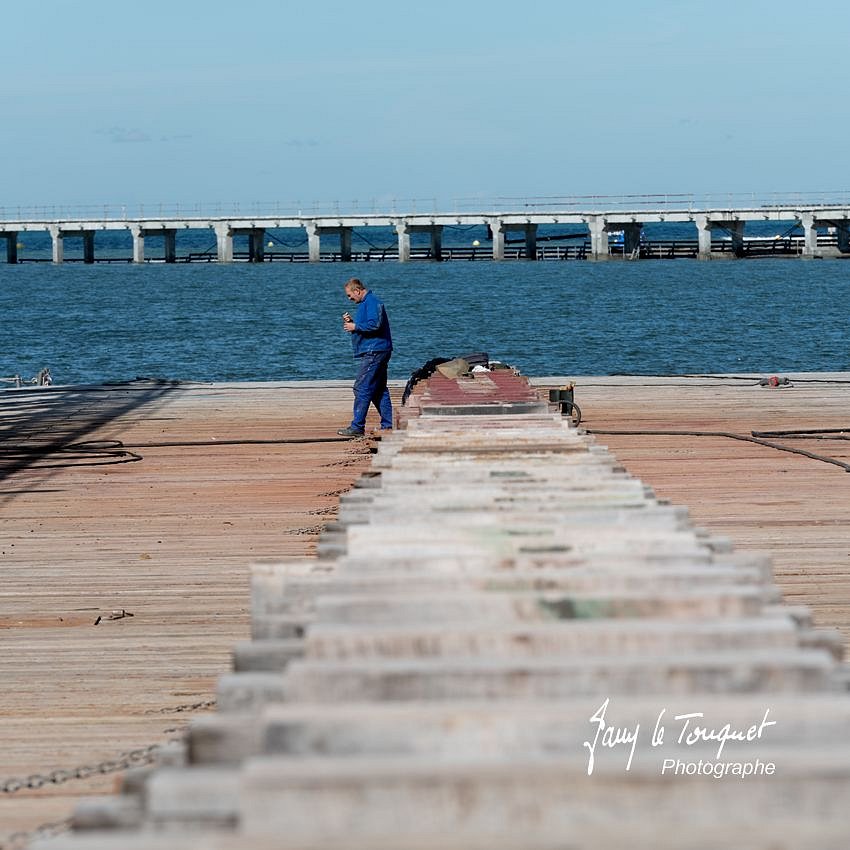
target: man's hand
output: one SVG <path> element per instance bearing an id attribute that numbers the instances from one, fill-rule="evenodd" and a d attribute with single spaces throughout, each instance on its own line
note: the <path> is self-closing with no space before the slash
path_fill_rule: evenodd
<path id="1" fill-rule="evenodd" d="M 343 321 L 343 328 L 346 332 L 351 333 L 356 329 L 356 324 L 352 321 Z"/>

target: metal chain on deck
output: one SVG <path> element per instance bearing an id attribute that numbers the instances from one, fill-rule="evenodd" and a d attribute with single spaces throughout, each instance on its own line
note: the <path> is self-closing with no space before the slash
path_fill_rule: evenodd
<path id="1" fill-rule="evenodd" d="M 163 744 L 156 744 L 123 752 L 113 759 L 109 759 L 93 764 L 87 764 L 68 769 L 57 769 L 44 774 L 34 773 L 23 778 L 13 777 L 0 782 L 0 794 L 14 794 L 23 790 L 36 790 L 48 785 L 58 786 L 70 781 L 88 779 L 94 776 L 106 775 L 154 763 L 158 752 L 166 745 L 180 741 L 180 737 L 171 739 Z M 70 829 L 72 822 L 71 817 L 60 821 L 43 824 L 31 831 L 13 833 L 5 839 L 0 839 L 0 850 L 24 850 L 32 840 L 52 837 Z M 176 713 L 211 707 L 217 703 L 214 699 L 200 702 L 161 709 L 156 713 Z M 186 728 L 181 727 L 170 731 L 181 732 Z"/>
<path id="2" fill-rule="evenodd" d="M 144 714 L 165 714 L 180 713 L 215 707 L 217 703 L 215 699 L 211 699 L 193 703 L 147 710 Z"/>
<path id="3" fill-rule="evenodd" d="M 25 832 L 21 831 L 10 834 L 6 840 L 0 840 L 0 850 L 25 850 L 32 841 L 45 838 L 51 838 L 70 830 L 72 823 L 72 819 L 68 818 L 58 821 L 45 823 L 30 831 Z"/>
<path id="4" fill-rule="evenodd" d="M 161 749 L 162 745 L 151 745 L 146 747 L 132 750 L 122 753 L 114 759 L 105 760 L 95 764 L 87 764 L 68 769 L 57 769 L 45 774 L 34 773 L 22 778 L 10 778 L 0 783 L 0 793 L 13 794 L 25 789 L 36 790 L 48 785 L 60 785 L 69 781 L 87 779 L 93 776 L 109 774 L 152 763 L 158 750 Z"/>
<path id="5" fill-rule="evenodd" d="M 122 752 L 115 758 L 92 764 L 87 764 L 68 769 L 57 769 L 44 774 L 34 773 L 24 777 L 13 777 L 0 782 L 0 794 L 13 794 L 23 790 L 36 790 L 48 785 L 60 785 L 73 780 L 83 780 L 98 775 L 105 775 L 153 763 L 157 754 L 166 744 L 180 742 L 181 738 L 173 738 L 164 744 L 155 744 Z M 214 707 L 217 701 L 213 699 L 152 710 L 146 714 L 162 714 L 181 713 Z M 169 731 L 182 732 L 186 727 L 180 727 Z"/>
<path id="6" fill-rule="evenodd" d="M 114 759 L 105 760 L 98 763 L 82 765 L 68 769 L 57 769 L 45 774 L 33 773 L 24 778 L 10 778 L 0 783 L 0 794 L 14 794 L 23 790 L 36 790 L 48 785 L 60 785 L 70 781 L 87 779 L 99 775 L 105 775 L 153 763 L 157 753 L 163 745 L 157 744 L 124 752 Z M 5 839 L 0 839 L 0 850 L 23 850 L 32 840 L 52 837 L 70 829 L 72 822 L 71 817 L 60 821 L 45 823 L 30 831 L 21 831 L 13 833 Z"/>

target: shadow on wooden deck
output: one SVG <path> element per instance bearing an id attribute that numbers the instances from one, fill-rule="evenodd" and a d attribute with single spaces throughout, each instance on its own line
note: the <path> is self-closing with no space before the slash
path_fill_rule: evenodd
<path id="1" fill-rule="evenodd" d="M 140 456 L 129 451 L 117 440 L 86 440 L 87 437 L 131 412 L 145 408 L 156 409 L 181 386 L 178 381 L 141 380 L 113 385 L 43 388 L 27 390 L 10 390 L 0 393 L 0 483 L 25 470 L 39 470 L 131 462 L 142 460 Z M 0 503 L 15 495 L 15 491 L 0 490 Z"/>

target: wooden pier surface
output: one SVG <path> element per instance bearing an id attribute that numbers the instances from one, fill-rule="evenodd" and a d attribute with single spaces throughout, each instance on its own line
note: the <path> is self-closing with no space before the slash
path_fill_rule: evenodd
<path id="1" fill-rule="evenodd" d="M 632 474 L 654 488 L 658 496 L 688 507 L 695 522 L 717 533 L 728 535 L 737 549 L 765 551 L 772 557 L 776 578 L 787 603 L 810 605 L 817 625 L 838 627 L 850 648 L 850 474 L 839 466 L 728 437 L 597 434 L 598 441 L 608 446 Z M 752 432 L 848 428 L 845 438 L 850 437 L 850 373 L 802 375 L 786 388 L 763 387 L 752 377 L 737 379 L 691 379 L 591 378 L 578 382 L 576 398 L 586 412 L 584 424 L 589 430 L 728 432 L 748 437 Z M 846 439 L 794 439 L 770 438 L 770 442 L 850 463 L 850 442 Z"/>
<path id="2" fill-rule="evenodd" d="M 109 463 L 117 459 L 58 451 L 0 479 L 2 523 L 0 610 L 2 690 L 0 697 L 0 780 L 109 761 L 124 752 L 164 742 L 178 734 L 196 706 L 213 700 L 216 677 L 228 668 L 231 644 L 248 636 L 249 564 L 260 557 L 308 554 L 317 529 L 368 460 L 361 442 L 285 443 L 289 440 L 332 439 L 350 417 L 350 389 L 183 386 L 143 384 L 109 390 L 0 395 L 0 446 L 120 439 L 144 460 L 130 463 Z M 11 833 L 67 817 L 79 795 L 112 790 L 116 775 L 0 795 L 0 843 Z M 215 445 L 222 440 L 282 442 Z M 110 621 L 110 612 L 123 610 L 133 615 Z"/>
<path id="3" fill-rule="evenodd" d="M 214 698 L 215 679 L 228 668 L 230 647 L 248 634 L 248 564 L 259 558 L 309 553 L 317 526 L 333 515 L 336 498 L 370 462 L 365 442 L 285 442 L 332 438 L 351 412 L 349 384 L 164 385 L 143 383 L 114 388 L 0 394 L 0 502 L 2 587 L 0 591 L 0 781 L 116 759 L 120 753 L 169 740 Z M 723 437 L 643 435 L 598 435 L 660 498 L 689 506 L 695 522 L 730 537 L 737 547 L 770 552 L 787 601 L 811 605 L 818 625 L 835 625 L 850 639 L 850 473 L 817 460 Z M 755 378 L 579 378 L 575 394 L 591 431 L 749 431 L 850 427 L 850 375 L 811 375 L 785 389 L 759 387 Z M 79 796 L 111 791 L 120 773 L 0 795 L 0 846 L 12 832 L 67 818 Z M 775 441 L 850 462 L 850 444 L 839 441 Z M 97 440 L 118 440 L 143 460 L 123 463 Z M 68 449 L 68 443 L 89 442 L 88 451 Z"/>

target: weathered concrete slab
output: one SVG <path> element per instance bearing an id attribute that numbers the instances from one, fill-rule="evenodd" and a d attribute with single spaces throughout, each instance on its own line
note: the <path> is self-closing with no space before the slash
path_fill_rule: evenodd
<path id="1" fill-rule="evenodd" d="M 239 772 L 228 767 L 193 767 L 181 769 L 163 769 L 156 772 L 148 781 L 145 792 L 146 809 L 152 826 L 160 829 L 168 825 L 182 827 L 200 827 L 207 828 L 211 826 L 232 827 L 240 816 L 240 803 L 239 796 L 241 781 Z"/>
<path id="2" fill-rule="evenodd" d="M 398 525 L 360 525 L 349 528 L 346 537 L 346 554 L 351 557 L 366 559 L 373 558 L 382 560 L 408 557 L 414 552 L 432 556 L 453 555 L 485 555 L 495 558 L 534 552 L 557 546 L 574 554 L 603 553 L 618 553 L 641 556 L 662 553 L 686 557 L 697 554 L 706 546 L 690 531 L 671 531 L 662 536 L 635 529 L 624 530 L 619 534 L 582 533 L 571 529 L 563 530 L 553 526 L 515 535 L 495 524 L 477 530 L 454 527 L 441 528 L 437 535 L 434 523 L 418 522 L 402 527 Z"/>
<path id="3" fill-rule="evenodd" d="M 593 480 L 615 484 L 635 480 L 607 454 L 589 453 L 552 458 L 498 459 L 484 463 L 456 457 L 451 464 L 439 464 L 427 456 L 399 459 L 380 468 L 380 477 L 369 479 L 374 487 L 356 487 L 343 501 L 355 500 L 363 495 L 397 486 L 404 488 L 419 485 L 434 486 L 462 480 L 470 484 L 496 483 L 520 490 L 525 487 L 539 487 L 549 482 L 555 487 L 567 488 L 589 474 Z M 651 489 L 643 483 L 644 492 Z"/>
<path id="4" fill-rule="evenodd" d="M 269 609 L 265 607 L 269 601 L 282 594 L 286 586 L 297 578 L 315 585 L 329 582 L 334 569 L 314 558 L 309 560 L 299 559 L 276 563 L 254 563 L 251 568 L 251 610 L 255 613 L 274 613 L 274 609 Z M 291 586 L 288 595 L 293 596 Z"/>
<path id="5" fill-rule="evenodd" d="M 295 607 L 294 613 L 282 613 L 266 614 L 262 613 L 252 616 L 251 625 L 251 635 L 253 640 L 290 640 L 302 638 L 308 625 L 314 618 L 312 600 L 301 600 Z"/>
<path id="6" fill-rule="evenodd" d="M 282 674 L 266 672 L 241 672 L 222 675 L 217 682 L 217 707 L 220 712 L 248 713 L 259 711 L 268 703 L 286 700 L 288 691 L 285 687 Z"/>
<path id="7" fill-rule="evenodd" d="M 850 770 L 843 755 L 825 751 L 794 760 L 780 776 L 749 777 L 747 782 L 718 782 L 709 776 L 691 777 L 688 783 L 636 764 L 628 774 L 621 764 L 609 770 L 598 769 L 590 782 L 583 764 L 565 765 L 563 760 L 514 760 L 507 764 L 467 765 L 430 759 L 290 759 L 269 757 L 253 760 L 245 767 L 241 829 L 247 835 L 285 834 L 288 841 L 338 842 L 342 837 L 367 839 L 405 830 L 416 835 L 446 839 L 450 834 L 461 847 L 466 837 L 498 837 L 501 832 L 528 834 L 530 841 L 568 839 L 579 828 L 580 834 L 612 825 L 611 802 L 617 799 L 617 822 L 624 835 L 631 824 L 645 824 L 648 811 L 654 824 L 682 823 L 682 813 L 687 811 L 687 829 L 715 828 L 720 812 L 725 823 L 759 824 L 788 818 L 789 800 L 794 800 L 794 822 L 815 834 L 820 823 L 843 817 L 850 802 Z"/>
<path id="8" fill-rule="evenodd" d="M 316 623 L 370 624 L 490 622 L 590 619 L 618 617 L 670 617 L 684 619 L 754 616 L 760 612 L 763 601 L 760 589 L 736 585 L 718 585 L 683 591 L 657 590 L 630 591 L 613 589 L 596 593 L 548 592 L 457 592 L 418 594 L 414 597 L 396 593 L 380 595 L 321 595 L 315 601 Z"/>
<path id="9" fill-rule="evenodd" d="M 286 699 L 311 701 L 534 698 L 539 699 L 559 699 L 578 696 L 620 694 L 746 693 L 759 692 L 818 691 L 833 688 L 831 677 L 835 663 L 827 653 L 814 650 L 753 650 L 697 653 L 643 654 L 637 657 L 595 656 L 509 659 L 497 658 L 352 659 L 345 661 L 293 661 L 283 676 Z"/>
<path id="10" fill-rule="evenodd" d="M 583 742 L 591 740 L 597 726 L 591 719 L 600 710 L 600 698 L 582 698 L 559 701 L 427 702 L 291 703 L 268 706 L 254 721 L 263 739 L 255 744 L 269 754 L 344 756 L 417 754 L 424 756 L 442 754 L 456 758 L 485 761 L 536 754 L 562 755 L 571 764 L 579 753 L 586 762 L 589 753 Z M 718 695 L 701 694 L 672 697 L 634 696 L 612 699 L 606 709 L 606 720 L 622 728 L 640 726 L 634 759 L 666 756 L 668 746 L 677 746 L 678 738 L 698 724 L 713 729 L 762 730 L 752 741 L 729 741 L 723 748 L 729 761 L 744 757 L 756 747 L 788 748 L 789 752 L 810 746 L 847 748 L 850 737 L 850 701 L 844 695 L 752 694 Z M 244 739 L 234 717 L 209 717 L 201 722 L 200 746 L 190 750 L 215 758 L 216 741 L 241 746 Z M 696 741 L 689 749 L 689 760 L 700 757 L 716 759 L 717 741 Z M 597 757 L 623 767 L 627 746 L 609 749 L 600 746 Z M 666 732 L 666 740 L 655 747 L 652 735 L 660 721 Z"/>
<path id="11" fill-rule="evenodd" d="M 422 499 L 399 500 L 393 504 L 374 505 L 367 509 L 341 509 L 337 529 L 357 524 L 415 521 L 428 514 L 442 527 L 453 526 L 476 527 L 491 525 L 504 525 L 510 527 L 538 527 L 544 524 L 555 524 L 564 529 L 592 528 L 603 534 L 610 528 L 638 527 L 655 530 L 658 534 L 665 530 L 682 530 L 689 527 L 686 514 L 665 506 L 657 506 L 642 499 L 622 498 L 605 493 L 599 494 L 578 494 L 571 506 L 564 500 L 557 500 L 553 493 L 546 502 L 532 500 L 522 504 L 514 500 L 490 498 L 491 508 L 485 512 L 483 503 L 489 500 L 485 496 L 471 501 L 444 499 L 438 505 L 435 501 L 429 502 L 424 493 Z"/>
<path id="12" fill-rule="evenodd" d="M 493 657 L 549 657 L 561 655 L 607 654 L 626 655 L 672 651 L 740 650 L 799 647 L 803 635 L 790 618 L 771 618 L 707 620 L 612 619 L 513 624 L 474 621 L 465 623 L 422 625 L 366 625 L 316 624 L 310 628 L 304 642 L 304 656 L 312 660 L 329 660 L 414 657 L 429 658 L 466 656 Z"/>
<path id="13" fill-rule="evenodd" d="M 688 569 L 691 564 L 696 568 L 730 565 L 757 569 L 761 574 L 764 582 L 772 581 L 772 569 L 768 559 L 753 553 L 716 553 L 709 547 L 702 546 L 690 548 L 684 553 L 673 551 L 641 551 L 631 552 L 614 549 L 607 551 L 579 551 L 568 543 L 555 543 L 551 545 L 529 547 L 523 551 L 495 557 L 479 552 L 462 557 L 456 552 L 434 554 L 413 549 L 398 557 L 384 558 L 346 555 L 328 563 L 333 563 L 341 579 L 353 576 L 382 575 L 389 571 L 407 574 L 412 577 L 423 573 L 445 575 L 475 575 L 491 571 L 507 574 L 545 570 L 562 571 L 585 568 L 617 571 L 621 565 L 624 570 L 640 569 L 645 564 L 647 569 L 662 570 Z"/>
<path id="14" fill-rule="evenodd" d="M 231 712 L 196 718 L 192 723 L 187 734 L 188 754 L 190 765 L 204 765 L 235 766 L 251 755 L 257 755 L 263 752 L 266 746 L 267 724 L 255 715 L 247 716 L 243 713 Z"/>
<path id="15" fill-rule="evenodd" d="M 72 822 L 74 829 L 82 831 L 132 829 L 139 827 L 143 821 L 145 813 L 144 801 L 141 795 L 112 795 L 86 798 L 75 806 Z"/>
<path id="16" fill-rule="evenodd" d="M 261 753 L 303 758 L 320 754 L 324 757 L 410 756 L 497 763 L 511 758 L 562 757 L 566 763 L 574 764 L 577 754 L 589 758 L 585 741 L 592 742 L 596 726 L 589 719 L 599 711 L 599 697 L 555 702 L 530 701 L 395 703 L 297 704 L 270 705 L 258 716 L 223 715 L 198 719 L 190 729 L 190 753 L 193 764 L 235 765 Z M 628 696 L 611 702 L 605 713 L 609 722 L 639 729 L 634 754 L 627 745 L 612 750 L 599 746 L 594 759 L 623 768 L 629 758 L 663 768 L 663 759 L 682 755 L 680 738 L 699 725 L 719 729 L 728 725 L 737 732 L 753 734 L 753 741 L 728 741 L 723 748 L 723 761 L 745 760 L 768 747 L 782 764 L 794 763 L 799 752 L 814 748 L 846 748 L 850 729 L 850 709 L 847 698 L 816 694 L 807 699 L 792 694 L 720 696 L 703 694 L 670 698 Z M 685 761 L 717 761 L 717 741 L 697 741 L 687 748 Z M 659 746 L 653 746 L 653 736 L 660 722 L 668 736 Z"/>
<path id="17" fill-rule="evenodd" d="M 534 568 L 511 569 L 508 565 L 494 566 L 484 561 L 466 564 L 477 568 L 463 571 L 445 570 L 445 563 L 420 561 L 401 570 L 387 562 L 384 570 L 371 572 L 341 568 L 331 582 L 324 577 L 282 578 L 271 582 L 253 580 L 252 585 L 254 620 L 289 618 L 300 624 L 313 618 L 317 598 L 324 596 L 355 596 L 467 594 L 474 592 L 569 592 L 607 595 L 648 591 L 693 593 L 702 589 L 721 588 L 739 585 L 760 593 L 761 598 L 772 601 L 776 586 L 765 580 L 758 567 L 711 564 L 690 567 L 637 561 L 620 565 L 590 562 L 584 565 L 559 568 L 548 565 Z M 240 645 L 240 651 L 247 651 L 246 645 Z"/>
<path id="18" fill-rule="evenodd" d="M 629 824 L 625 827 L 595 824 L 590 829 L 577 822 L 568 839 L 546 837 L 506 831 L 497 836 L 468 837 L 460 840 L 452 835 L 418 836 L 405 829 L 363 839 L 354 836 L 324 837 L 319 841 L 281 836 L 251 836 L 194 831 L 186 833 L 169 831 L 168 850 L 279 850 L 519 850 L 622 850 L 623 846 L 635 850 L 714 850 L 728 845 L 738 850 L 796 850 L 801 847 L 816 847 L 820 850 L 846 850 L 846 830 L 843 824 L 833 822 L 799 823 L 790 815 L 775 818 L 763 828 L 753 819 L 727 819 L 711 826 L 701 824 L 692 830 L 686 824 L 660 834 L 657 824 Z M 32 845 L 32 850 L 112 850 L 119 845 L 122 850 L 164 850 L 163 839 L 156 834 L 123 832 L 109 837 L 96 835 L 54 839 Z"/>
<path id="19" fill-rule="evenodd" d="M 776 586 L 764 583 L 761 573 L 755 568 L 719 567 L 666 568 L 662 566 L 633 565 L 624 568 L 588 566 L 559 569 L 549 568 L 514 570 L 494 569 L 454 574 L 433 569 L 407 570 L 388 570 L 363 574 L 342 570 L 332 582 L 295 579 L 287 582 L 283 590 L 275 586 L 262 595 L 256 585 L 254 591 L 259 603 L 253 607 L 257 616 L 272 613 L 283 614 L 305 610 L 311 595 L 313 603 L 321 595 L 427 595 L 440 593 L 554 591 L 602 593 L 644 591 L 650 588 L 662 591 L 694 591 L 702 587 L 740 585 L 756 587 L 771 599 Z"/>
<path id="20" fill-rule="evenodd" d="M 290 638 L 274 640 L 256 640 L 240 642 L 234 645 L 233 654 L 233 672 L 263 672 L 282 671 L 290 661 L 303 656 L 304 652 L 304 638 Z"/>

